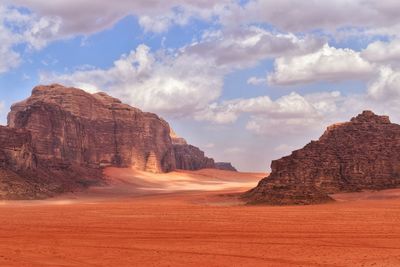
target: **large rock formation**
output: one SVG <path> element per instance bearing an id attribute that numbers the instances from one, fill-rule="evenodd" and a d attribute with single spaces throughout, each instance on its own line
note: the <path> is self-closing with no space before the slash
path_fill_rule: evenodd
<path id="1" fill-rule="evenodd" d="M 54 162 L 46 161 L 39 161 L 32 145 L 32 138 L 30 132 L 20 129 L 16 129 L 0 126 L 0 199 L 36 199 L 49 197 L 55 194 L 80 189 L 92 184 L 100 183 L 101 174 L 100 170 L 81 168 L 78 166 L 71 166 L 59 164 L 55 166 Z"/>
<path id="2" fill-rule="evenodd" d="M 24 101 L 13 105 L 8 116 L 8 127 L 0 127 L 0 199 L 31 199 L 48 197 L 58 193 L 71 191 L 103 182 L 101 168 L 108 166 L 129 167 L 152 172 L 167 172 L 178 168 L 190 170 L 214 166 L 213 160 L 206 158 L 198 148 L 188 145 L 184 139 L 170 136 L 170 128 L 168 123 L 154 114 L 143 112 L 103 93 L 90 94 L 82 90 L 54 84 L 49 86 L 39 86 L 34 88 L 30 97 Z"/>
<path id="3" fill-rule="evenodd" d="M 193 170 L 197 170 L 207 168 L 215 168 L 215 164 L 213 159 L 206 157 L 204 152 L 197 147 L 188 144 L 185 139 L 180 137 L 176 135 L 174 131 L 171 128 L 171 138 L 174 150 L 176 165 L 176 169 Z"/>
<path id="4" fill-rule="evenodd" d="M 215 164 L 215 168 L 217 169 L 231 171 L 237 172 L 237 169 L 233 166 L 232 165 L 230 162 L 216 162 Z"/>
<path id="5" fill-rule="evenodd" d="M 351 192 L 366 189 L 377 190 L 391 188 L 400 186 L 400 125 L 391 123 L 387 116 L 378 116 L 370 111 L 366 111 L 354 118 L 349 122 L 332 125 L 325 132 L 318 141 L 313 141 L 300 150 L 293 151 L 291 155 L 272 162 L 271 167 L 272 171 L 269 176 L 260 181 L 257 187 L 248 192 L 244 196 L 251 203 L 290 204 L 310 204 L 331 201 L 329 194 L 339 192 Z"/>
<path id="6" fill-rule="evenodd" d="M 8 117 L 8 127 L 29 131 L 32 136 L 32 147 L 39 161 L 50 161 L 59 164 L 86 166 L 95 168 L 108 165 L 121 166 L 132 166 L 140 170 L 156 172 L 165 172 L 175 169 L 175 160 L 173 147 L 170 139 L 168 123 L 151 113 L 145 113 L 103 93 L 89 94 L 82 90 L 55 85 L 49 86 L 40 86 L 33 89 L 31 97 L 24 101 L 13 105 Z"/>

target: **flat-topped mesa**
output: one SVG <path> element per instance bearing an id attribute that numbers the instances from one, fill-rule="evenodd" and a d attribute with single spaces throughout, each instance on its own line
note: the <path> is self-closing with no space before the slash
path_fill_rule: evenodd
<path id="1" fill-rule="evenodd" d="M 366 111 L 354 118 L 349 122 L 331 125 L 317 141 L 312 141 L 300 150 L 293 151 L 291 155 L 272 162 L 271 167 L 272 171 L 270 175 L 262 180 L 257 187 L 248 192 L 244 196 L 250 203 L 287 204 L 311 204 L 332 201 L 329 194 L 340 192 L 352 192 L 366 189 L 375 190 L 400 187 L 400 125 L 390 123 L 388 116 L 378 116 L 370 111 Z"/>
<path id="2" fill-rule="evenodd" d="M 56 84 L 48 86 L 38 86 L 33 89 L 32 96 L 26 100 L 12 106 L 8 119 L 9 127 L 28 130 L 32 136 L 32 147 L 39 160 L 57 161 L 63 164 L 74 164 L 82 166 L 99 167 L 110 165 L 125 167 L 133 167 L 140 170 L 156 172 L 166 172 L 175 169 L 175 161 L 174 152 L 169 133 L 169 124 L 154 114 L 143 112 L 103 93 L 90 94 L 82 90 L 74 88 L 69 88 Z"/>

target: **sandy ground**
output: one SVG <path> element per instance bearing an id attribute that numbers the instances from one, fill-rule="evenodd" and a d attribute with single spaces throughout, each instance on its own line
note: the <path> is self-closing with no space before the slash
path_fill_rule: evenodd
<path id="1" fill-rule="evenodd" d="M 332 204 L 294 207 L 244 206 L 234 193 L 253 186 L 263 174 L 245 174 L 205 170 L 198 172 L 178 172 L 161 176 L 137 172 L 127 169 L 107 169 L 110 186 L 103 188 L 93 188 L 89 192 L 69 195 L 47 201 L 27 202 L 4 202 L 0 204 L 0 266 L 239 266 L 400 266 L 400 190 L 334 195 L 339 201 Z"/>

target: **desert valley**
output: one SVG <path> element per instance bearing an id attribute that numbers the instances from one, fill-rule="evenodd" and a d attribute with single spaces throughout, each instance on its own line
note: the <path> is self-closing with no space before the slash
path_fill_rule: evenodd
<path id="1" fill-rule="evenodd" d="M 129 267 L 221 267 L 400 267 L 400 0 L 317 0 L 313 1 L 295 0 L 54 0 L 0 0 L 0 267 L 76 267 L 80 266 Z"/>
<path id="2" fill-rule="evenodd" d="M 166 122 L 154 114 L 145 113 L 103 93 L 89 94 L 81 90 L 55 85 L 34 87 L 31 98 L 12 106 L 7 127 L 1 128 L 1 228 L 0 266 L 395 266 L 399 265 L 400 215 L 399 162 L 398 153 L 400 126 L 390 122 L 389 118 L 366 111 L 347 122 L 330 126 L 318 141 L 314 141 L 290 155 L 272 163 L 272 174 L 238 172 L 230 163 L 218 163 L 174 133 Z"/>

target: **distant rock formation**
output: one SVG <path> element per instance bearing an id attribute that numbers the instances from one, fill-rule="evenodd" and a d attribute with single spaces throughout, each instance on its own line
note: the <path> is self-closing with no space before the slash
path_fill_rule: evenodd
<path id="1" fill-rule="evenodd" d="M 215 168 L 218 169 L 222 170 L 233 171 L 237 172 L 237 169 L 235 167 L 234 168 L 230 162 L 218 162 L 216 163 L 215 164 Z"/>
<path id="2" fill-rule="evenodd" d="M 243 196 L 251 203 L 263 203 L 280 205 L 293 204 L 311 204 L 332 201 L 328 194 L 340 192 L 352 192 L 366 189 L 377 190 L 400 187 L 400 125 L 391 123 L 387 116 L 379 116 L 370 111 L 364 111 L 349 122 L 331 125 L 317 141 L 313 141 L 300 150 L 293 151 L 291 155 L 272 162 L 271 167 L 272 171 L 269 176 L 260 181 L 257 187 L 248 192 Z"/>
<path id="3" fill-rule="evenodd" d="M 197 147 L 188 144 L 184 138 L 177 136 L 175 132 L 171 128 L 171 138 L 174 149 L 175 158 L 176 164 L 176 169 L 193 170 L 197 170 L 207 168 L 215 168 L 215 164 L 213 159 L 206 157 L 204 152 Z"/>

